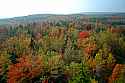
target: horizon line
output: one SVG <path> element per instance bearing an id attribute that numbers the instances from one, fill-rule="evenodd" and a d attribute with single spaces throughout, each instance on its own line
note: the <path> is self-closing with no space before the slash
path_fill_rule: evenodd
<path id="1" fill-rule="evenodd" d="M 88 14 L 93 13 L 101 13 L 99 14 L 106 13 L 125 13 L 125 10 L 124 12 L 116 11 L 118 12 L 112 11 L 114 12 L 109 11 L 111 12 L 107 11 L 91 11 L 93 12 L 89 11 L 86 11 L 86 12 L 72 13 L 65 14 L 61 13 L 63 14 L 59 13 L 58 14 L 56 13 L 40 13 L 36 14 L 38 13 L 34 14 L 22 15 L 18 16 L 6 17 L 1 18 L 2 16 L 0 18 L 0 20 L 5 19 L 9 19 L 13 18 L 24 17 L 36 15 L 71 15 L 78 14 L 82 14 L 86 13 L 84 14 L 90 13 Z"/>

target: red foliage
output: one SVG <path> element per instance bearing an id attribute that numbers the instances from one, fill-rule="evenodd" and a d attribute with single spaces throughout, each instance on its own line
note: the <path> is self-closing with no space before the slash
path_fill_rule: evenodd
<path id="1" fill-rule="evenodd" d="M 23 70 L 27 68 L 28 71 L 29 71 L 29 70 L 31 67 L 32 66 L 31 63 L 26 62 L 25 59 L 21 61 L 21 62 L 16 64 L 10 65 L 8 75 L 9 80 L 8 78 L 8 83 L 16 83 L 16 80 L 22 78 L 20 77 L 24 77 L 28 76 L 28 72 L 22 72 L 24 71 Z"/>
<path id="2" fill-rule="evenodd" d="M 25 57 L 23 57 L 19 59 L 19 63 L 13 64 L 9 66 L 8 77 L 7 83 L 18 83 L 18 80 L 19 82 L 21 78 L 27 78 L 31 79 L 36 76 L 41 72 L 41 68 L 39 64 L 39 62 L 41 62 L 37 57 L 37 61 L 35 63 L 35 67 L 32 66 L 32 63 L 31 58 Z"/>
<path id="3" fill-rule="evenodd" d="M 79 35 L 80 40 L 81 39 L 86 38 L 90 36 L 89 32 L 85 32 L 84 30 L 84 32 L 80 32 Z"/>

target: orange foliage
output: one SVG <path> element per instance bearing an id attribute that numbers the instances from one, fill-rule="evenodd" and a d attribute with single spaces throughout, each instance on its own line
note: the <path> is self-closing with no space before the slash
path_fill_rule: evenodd
<path id="1" fill-rule="evenodd" d="M 85 48 L 84 51 L 86 54 L 91 54 L 93 51 L 94 49 L 95 51 L 96 45 L 94 44 L 92 45 L 91 45 Z"/>
<path id="2" fill-rule="evenodd" d="M 125 31 L 124 27 L 123 29 L 119 28 L 111 28 L 109 31 L 113 33 L 120 33 L 125 32 Z"/>
<path id="3" fill-rule="evenodd" d="M 91 58 L 87 60 L 87 63 L 92 71 L 93 72 L 95 72 L 96 68 L 96 63 L 95 59 Z"/>
<path id="4" fill-rule="evenodd" d="M 26 78 L 31 79 L 40 74 L 42 70 L 42 66 L 40 65 L 42 61 L 39 57 L 36 57 L 36 60 L 34 60 L 35 67 L 33 67 L 32 62 L 33 64 L 32 58 L 27 56 L 28 57 L 23 57 L 19 59 L 19 63 L 13 64 L 9 66 L 8 78 L 7 82 L 10 83 L 17 83 L 21 81 L 21 78 Z"/>
<path id="5" fill-rule="evenodd" d="M 120 78 L 120 74 L 123 73 L 124 70 L 125 72 L 124 68 L 125 70 L 125 64 L 116 64 L 113 70 L 111 77 L 109 79 L 109 83 L 113 83 L 113 81 L 118 80 L 116 79 Z"/>
<path id="6" fill-rule="evenodd" d="M 42 83 L 48 83 L 48 79 L 44 80 L 43 79 Z"/>

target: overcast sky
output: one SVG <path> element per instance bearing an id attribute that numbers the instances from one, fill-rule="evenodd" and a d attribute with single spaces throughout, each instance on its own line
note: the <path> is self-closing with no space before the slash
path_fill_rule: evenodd
<path id="1" fill-rule="evenodd" d="M 83 12 L 125 12 L 125 0 L 0 0 L 0 18 L 6 18 L 11 17 L 22 16 L 34 14 L 67 14 Z"/>

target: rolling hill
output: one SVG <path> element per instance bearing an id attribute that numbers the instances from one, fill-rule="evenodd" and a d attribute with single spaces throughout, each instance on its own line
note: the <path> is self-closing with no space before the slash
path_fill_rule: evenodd
<path id="1" fill-rule="evenodd" d="M 97 18 L 108 18 L 112 16 L 119 16 L 124 18 L 125 20 L 125 13 L 118 13 L 104 12 L 85 12 L 83 13 L 73 14 L 65 15 L 61 14 L 63 15 L 59 14 L 61 15 L 53 14 L 37 14 L 25 16 L 17 17 L 12 18 L 0 19 L 0 25 L 10 25 L 19 24 L 23 24 L 35 22 L 49 21 L 53 21 L 66 20 L 77 19 L 77 17 L 82 17 L 87 16 L 91 18 L 94 18 L 92 17 Z"/>

